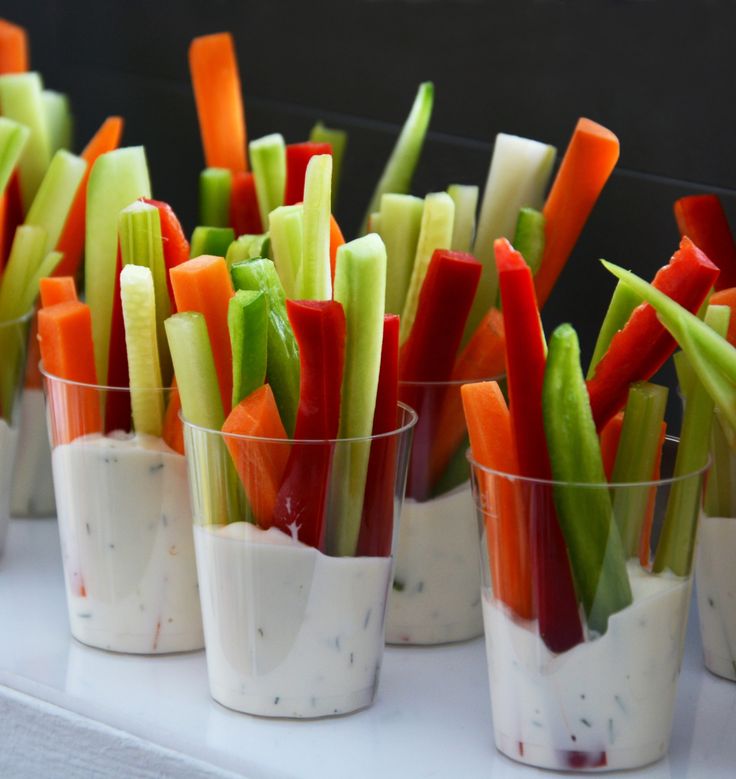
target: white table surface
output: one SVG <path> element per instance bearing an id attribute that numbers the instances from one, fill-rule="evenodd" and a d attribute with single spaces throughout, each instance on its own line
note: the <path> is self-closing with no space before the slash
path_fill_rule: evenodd
<path id="1" fill-rule="evenodd" d="M 0 776 L 43 776 L 45 762 L 65 753 L 65 769 L 47 776 L 166 776 L 189 777 L 244 776 L 252 779 L 414 777 L 510 778 L 545 775 L 540 771 L 518 765 L 495 752 L 482 640 L 435 648 L 387 648 L 378 695 L 372 709 L 339 718 L 310 721 L 264 719 L 238 714 L 217 705 L 208 695 L 204 653 L 150 657 L 119 655 L 85 647 L 69 637 L 57 531 L 53 520 L 12 521 L 8 543 L 0 564 L 0 740 Z M 625 775 L 653 779 L 725 779 L 736 776 L 736 686 L 704 672 L 696 621 L 692 612 L 669 757 L 650 768 Z M 33 743 L 33 758 L 26 750 Z"/>

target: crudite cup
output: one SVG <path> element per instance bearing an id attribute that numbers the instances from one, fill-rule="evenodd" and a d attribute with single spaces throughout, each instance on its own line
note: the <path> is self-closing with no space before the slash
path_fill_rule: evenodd
<path id="1" fill-rule="evenodd" d="M 210 690 L 215 701 L 240 712 L 277 717 L 317 717 L 347 713 L 371 705 L 376 691 L 384 647 L 384 617 L 391 576 L 395 531 L 404 491 L 409 448 L 416 414 L 402 405 L 394 431 L 372 437 L 318 441 L 300 441 L 233 435 L 185 423 L 185 437 L 194 515 L 194 530 Z"/>
<path id="2" fill-rule="evenodd" d="M 672 478 L 677 439 L 666 439 L 661 472 L 668 477 L 655 481 L 626 484 L 572 484 L 519 477 L 485 468 L 470 458 L 481 539 L 484 623 L 495 741 L 497 749 L 518 762 L 556 770 L 618 770 L 642 766 L 663 757 L 668 749 L 691 590 L 691 570 L 705 468 Z M 583 511 L 576 549 L 567 542 L 572 536 L 560 533 L 557 515 L 566 505 Z M 594 542 L 592 509 L 605 512 L 608 534 Z M 579 579 L 581 553 L 594 561 L 595 578 Z M 562 608 L 565 591 L 570 597 L 572 608 Z M 574 586 L 566 590 L 561 580 L 573 578 Z M 670 557 L 660 558 L 661 546 L 668 546 Z M 585 592 L 595 594 L 586 604 Z"/>
<path id="3" fill-rule="evenodd" d="M 76 383 L 46 373 L 42 370 L 45 382 L 54 484 L 71 634 L 84 644 L 117 652 L 152 654 L 198 650 L 204 645 L 191 524 L 192 520 L 185 458 L 157 437 L 130 432 L 131 389 Z M 134 390 L 140 399 L 144 393 L 162 393 L 165 399 L 169 392 L 161 389 Z"/>
<path id="4" fill-rule="evenodd" d="M 17 451 L 22 382 L 25 368 L 28 334 L 32 311 L 15 320 L 0 321 L 0 555 L 3 551 L 9 523 L 13 469 Z"/>

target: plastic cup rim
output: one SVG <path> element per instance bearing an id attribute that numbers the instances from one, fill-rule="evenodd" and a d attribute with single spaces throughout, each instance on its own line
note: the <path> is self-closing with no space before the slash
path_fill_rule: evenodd
<path id="1" fill-rule="evenodd" d="M 506 378 L 506 374 L 498 374 L 493 376 L 477 378 L 478 377 L 471 378 L 453 379 L 436 381 L 432 380 L 399 380 L 399 386 L 416 387 L 452 387 L 461 386 L 465 384 L 471 384 L 494 381 L 498 382 Z"/>
<path id="2" fill-rule="evenodd" d="M 102 391 L 133 392 L 168 392 L 172 390 L 172 387 L 134 387 L 124 386 L 124 387 L 108 385 L 88 383 L 64 378 L 51 373 L 44 368 L 43 361 L 39 361 L 39 371 L 43 377 L 51 381 L 84 389 L 88 389 Z"/>

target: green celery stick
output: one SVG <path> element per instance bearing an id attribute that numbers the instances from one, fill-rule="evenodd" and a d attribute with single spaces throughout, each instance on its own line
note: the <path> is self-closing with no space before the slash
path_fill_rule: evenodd
<path id="1" fill-rule="evenodd" d="M 616 488 L 616 483 L 648 482 L 652 480 L 658 454 L 662 423 L 664 419 L 668 394 L 667 387 L 647 382 L 637 382 L 630 386 L 621 434 L 611 481 L 614 485 L 613 511 L 626 554 L 630 557 L 638 557 L 641 534 L 651 494 L 651 486 Z"/>
<path id="2" fill-rule="evenodd" d="M 227 227 L 230 223 L 230 207 L 232 184 L 232 172 L 222 168 L 206 168 L 201 173 L 199 179 L 199 223 L 204 226 L 219 227 Z"/>
<path id="3" fill-rule="evenodd" d="M 24 225 L 17 228 L 11 248 L 10 255 L 3 274 L 0 278 L 0 321 L 6 321 L 13 320 L 25 314 L 30 307 L 23 307 L 24 292 L 31 282 L 34 272 L 41 264 L 45 255 L 45 247 L 47 242 L 46 231 L 42 226 Z"/>
<path id="4" fill-rule="evenodd" d="M 347 132 L 343 130 L 330 128 L 326 127 L 322 122 L 318 122 L 312 129 L 310 133 L 310 142 L 329 143 L 332 148 L 333 165 L 332 176 L 331 197 L 333 208 L 337 200 L 338 189 L 339 185 L 343 159 L 347 142 Z"/>
<path id="5" fill-rule="evenodd" d="M 27 127 L 5 117 L 0 117 L 0 192 L 4 191 L 29 139 L 30 133 Z"/>
<path id="6" fill-rule="evenodd" d="M 513 241 L 513 245 L 522 255 L 534 275 L 541 265 L 545 243 L 545 218 L 541 211 L 528 207 L 522 207 L 519 212 Z"/>
<path id="7" fill-rule="evenodd" d="M 296 297 L 296 282 L 302 262 L 303 232 L 303 205 L 291 205 L 277 207 L 269 214 L 269 233 L 273 250 L 273 258 L 287 298 L 292 299 Z"/>
<path id="8" fill-rule="evenodd" d="M 496 137 L 488 175 L 482 199 L 473 253 L 483 265 L 483 272 L 478 290 L 466 327 L 463 339 L 466 343 L 490 307 L 496 303 L 498 284 L 493 245 L 496 238 L 513 236 L 520 209 L 526 206 L 541 210 L 545 191 L 552 169 L 556 152 L 554 147 L 537 141 L 507 134 L 499 133 Z"/>
<path id="9" fill-rule="evenodd" d="M 300 372 L 298 347 L 286 312 L 285 295 L 275 267 L 272 261 L 267 259 L 256 259 L 237 263 L 232 266 L 231 272 L 235 289 L 240 290 L 264 291 L 268 300 L 267 374 L 287 435 L 293 436 L 299 398 Z"/>
<path id="10" fill-rule="evenodd" d="M 120 212 L 118 224 L 119 239 L 123 266 L 133 264 L 150 268 L 154 284 L 156 327 L 161 376 L 164 387 L 170 384 L 173 371 L 164 324 L 171 312 L 171 306 L 167 283 L 167 272 L 165 263 L 159 211 L 155 206 L 139 201 L 135 201 Z"/>
<path id="11" fill-rule="evenodd" d="M 262 226 L 268 225 L 270 212 L 283 204 L 285 191 L 286 169 L 286 158 L 284 138 L 280 133 L 268 135 L 250 142 L 249 147 L 252 167 L 255 179 L 256 191 Z"/>
<path id="12" fill-rule="evenodd" d="M 296 279 L 296 291 L 298 299 L 311 300 L 326 300 L 332 298 L 332 287 L 330 253 L 330 193 L 332 169 L 332 158 L 330 154 L 312 156 L 308 164 L 305 177 L 303 208 L 303 227 L 302 256 Z"/>
<path id="13" fill-rule="evenodd" d="M 120 289 L 130 381 L 133 424 L 136 433 L 161 437 L 164 410 L 162 384 L 157 341 L 156 300 L 152 271 L 147 267 L 128 263 L 122 270 L 120 277 Z"/>
<path id="14" fill-rule="evenodd" d="M 401 314 L 404 306 L 416 255 L 424 205 L 424 200 L 410 195 L 389 193 L 382 196 L 380 207 L 380 227 L 378 231 L 386 246 L 387 260 L 386 299 L 385 305 L 387 313 Z"/>
<path id="15" fill-rule="evenodd" d="M 400 330 L 400 340 L 402 344 L 407 340 L 415 319 L 419 296 L 433 253 L 437 249 L 447 249 L 451 243 L 454 219 L 454 203 L 446 192 L 428 194 L 425 199 L 415 257 L 410 281 L 401 315 Z"/>
<path id="16" fill-rule="evenodd" d="M 0 103 L 4 116 L 26 126 L 31 131 L 19 163 L 20 184 L 24 211 L 28 210 L 49 164 L 51 156 L 48 130 L 42 96 L 42 82 L 38 73 L 29 73 L 11 74 L 0 76 Z"/>
<path id="17" fill-rule="evenodd" d="M 619 281 L 614 291 L 597 339 L 591 361 L 588 370 L 586 379 L 590 379 L 594 376 L 596 367 L 608 349 L 615 334 L 624 327 L 636 307 L 642 302 L 640 296 L 624 283 Z"/>
<path id="18" fill-rule="evenodd" d="M 42 99 L 48 130 L 50 153 L 53 154 L 60 149 L 71 150 L 73 141 L 73 117 L 67 95 L 51 90 L 43 90 Z"/>
<path id="19" fill-rule="evenodd" d="M 734 459 L 728 435 L 724 432 L 723 422 L 717 408 L 712 426 L 711 437 L 711 455 L 712 461 L 706 484 L 705 507 L 706 512 L 709 516 L 726 517 L 733 517 L 736 510 L 736 473 L 732 464 Z"/>
<path id="20" fill-rule="evenodd" d="M 341 395 L 339 438 L 349 438 L 371 436 L 380 366 L 385 304 L 386 260 L 385 246 L 377 234 L 369 234 L 339 247 L 335 278 L 335 300 L 343 305 L 346 322 L 345 359 Z M 327 553 L 339 556 L 353 556 L 357 548 L 370 450 L 370 441 L 338 444 L 334 454 L 328 510 L 327 539 Z"/>
<path id="21" fill-rule="evenodd" d="M 232 241 L 228 247 L 225 255 L 228 266 L 231 268 L 233 264 L 247 260 L 252 259 L 262 258 L 267 256 L 267 246 L 268 234 L 245 234 Z"/>
<path id="22" fill-rule="evenodd" d="M 25 219 L 25 224 L 37 225 L 45 228 L 47 233 L 46 253 L 52 250 L 57 246 L 72 205 L 87 168 L 86 161 L 64 150 L 58 150 L 54 156 L 38 189 Z"/>
<path id="23" fill-rule="evenodd" d="M 409 192 L 412 180 L 424 143 L 432 112 L 434 97 L 434 85 L 430 82 L 425 82 L 420 85 L 411 109 L 368 205 L 360 232 L 362 235 L 367 231 L 369 215 L 379 210 L 381 199 L 385 193 L 395 193 L 404 194 Z"/>
<path id="24" fill-rule="evenodd" d="M 211 255 L 221 257 L 225 257 L 231 244 L 234 242 L 235 237 L 233 229 L 229 227 L 219 227 L 199 226 L 194 229 L 191 240 L 190 247 L 190 257 L 194 258 L 203 255 Z"/>
<path id="25" fill-rule="evenodd" d="M 694 376 L 692 368 L 684 352 L 678 351 L 673 356 L 673 361 L 675 366 L 680 392 L 684 401 L 690 393 Z"/>
<path id="26" fill-rule="evenodd" d="M 107 378 L 108 358 L 118 244 L 118 216 L 120 211 L 138 198 L 151 196 L 147 164 L 143 147 L 130 147 L 116 150 L 100 156 L 92 168 L 88 181 L 87 196 L 85 253 L 85 280 L 86 300 L 91 310 L 96 366 L 98 379 L 103 384 Z"/>
<path id="27" fill-rule="evenodd" d="M 600 634 L 605 633 L 610 616 L 631 604 L 632 598 L 626 567 L 626 559 L 620 536 L 612 515 L 611 500 L 606 482 L 601 453 L 580 363 L 578 340 L 574 328 L 564 323 L 555 330 L 550 340 L 543 387 L 543 405 L 544 423 L 553 477 L 559 483 L 554 485 L 554 502 L 567 547 L 576 588 L 583 605 L 589 628 Z"/>
<path id="28" fill-rule="evenodd" d="M 265 383 L 267 368 L 268 299 L 264 291 L 254 291 L 238 290 L 230 300 L 228 312 L 228 321 L 233 357 L 233 407 Z"/>
<path id="29" fill-rule="evenodd" d="M 714 402 L 707 389 L 701 382 L 696 368 L 686 401 L 680 438 L 674 470 L 675 479 L 670 488 L 665 516 L 654 559 L 653 570 L 658 573 L 668 569 L 678 576 L 688 576 L 691 570 L 701 498 L 701 480 L 696 478 L 682 478 L 706 466 L 708 459 L 712 424 L 714 416 Z M 702 324 L 721 337 L 726 336 L 730 315 L 730 308 L 723 306 L 709 306 Z M 689 333 L 685 331 L 685 342 L 689 341 Z M 683 349 L 688 356 L 690 350 Z"/>
<path id="30" fill-rule="evenodd" d="M 451 246 L 452 251 L 471 252 L 475 228 L 479 190 L 477 186 L 469 185 L 451 184 L 447 190 L 455 205 L 455 213 Z"/>

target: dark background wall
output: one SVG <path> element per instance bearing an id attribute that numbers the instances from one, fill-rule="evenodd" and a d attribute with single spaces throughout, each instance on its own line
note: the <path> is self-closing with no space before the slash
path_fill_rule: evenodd
<path id="1" fill-rule="evenodd" d="M 338 216 L 349 233 L 356 225 L 420 80 L 432 79 L 437 89 L 430 136 L 414 184 L 416 194 L 445 188 L 448 183 L 484 183 L 494 134 L 504 131 L 552 142 L 562 151 L 578 116 L 586 115 L 612 128 L 621 140 L 621 159 L 543 316 L 548 328 L 566 319 L 578 326 L 584 350 L 588 354 L 614 283 L 595 260 L 603 255 L 649 276 L 668 259 L 678 241 L 671 208 L 674 198 L 697 191 L 719 191 L 736 226 L 736 5 L 730 0 L 704 0 L 688 4 L 662 0 L 505 0 L 344 0 L 340 2 L 299 2 L 232 0 L 182 0 L 164 3 L 141 0 L 3 0 L 0 14 L 27 26 L 32 38 L 32 65 L 43 73 L 47 85 L 70 94 L 77 117 L 77 143 L 81 146 L 107 114 L 118 113 L 126 118 L 125 142 L 147 146 L 156 197 L 170 201 L 190 227 L 194 225 L 197 175 L 203 164 L 187 67 L 187 45 L 194 35 L 230 29 L 237 41 L 250 138 L 280 130 L 289 142 L 303 140 L 317 118 L 350 131 Z"/>

